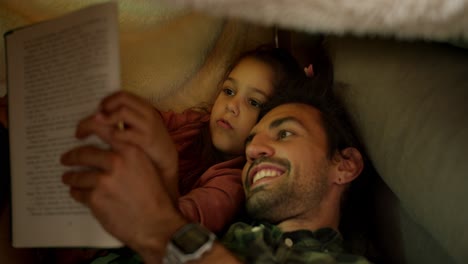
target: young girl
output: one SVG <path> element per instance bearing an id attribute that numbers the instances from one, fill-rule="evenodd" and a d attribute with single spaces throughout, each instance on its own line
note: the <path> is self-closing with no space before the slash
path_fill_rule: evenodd
<path id="1" fill-rule="evenodd" d="M 261 107 L 285 82 L 298 76 L 304 76 L 304 72 L 293 57 L 283 49 L 262 46 L 240 56 L 229 69 L 222 82 L 217 96 L 210 111 L 193 108 L 180 113 L 159 111 L 143 99 L 129 93 L 119 92 L 104 99 L 101 104 L 101 112 L 95 116 L 103 125 L 114 126 L 120 122 L 125 123 L 125 129 L 116 129 L 113 135 L 116 139 L 137 145 L 141 148 L 155 161 L 165 157 L 157 157 L 152 150 L 164 147 L 152 143 L 154 138 L 164 134 L 159 130 L 167 129 L 172 140 L 176 146 L 179 160 L 178 173 L 178 190 L 173 190 L 173 195 L 178 197 L 178 206 L 183 215 L 193 221 L 199 222 L 214 232 L 218 232 L 233 219 L 243 203 L 244 195 L 241 180 L 241 171 L 244 164 L 244 142 L 257 120 Z"/>

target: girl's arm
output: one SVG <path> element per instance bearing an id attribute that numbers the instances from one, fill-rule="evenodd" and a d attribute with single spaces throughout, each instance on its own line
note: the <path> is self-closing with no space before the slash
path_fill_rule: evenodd
<path id="1" fill-rule="evenodd" d="M 220 231 L 231 222 L 242 207 L 244 202 L 244 193 L 241 180 L 241 166 L 243 166 L 245 161 L 243 156 L 235 159 L 217 164 L 208 169 L 198 180 L 192 190 L 187 194 L 179 198 L 178 202 L 179 208 L 183 215 L 190 220 L 199 222 L 215 233 Z"/>

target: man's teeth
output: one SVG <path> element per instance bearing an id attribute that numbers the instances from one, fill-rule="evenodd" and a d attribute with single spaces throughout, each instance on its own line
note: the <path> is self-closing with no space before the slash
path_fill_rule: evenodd
<path id="1" fill-rule="evenodd" d="M 274 177 L 280 175 L 280 174 L 277 170 L 273 170 L 265 169 L 266 170 L 261 170 L 256 173 L 253 178 L 253 183 L 254 183 L 259 180 L 266 177 Z"/>

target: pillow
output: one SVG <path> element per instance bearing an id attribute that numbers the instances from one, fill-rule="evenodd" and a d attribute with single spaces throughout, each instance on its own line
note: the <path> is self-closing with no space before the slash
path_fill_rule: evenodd
<path id="1" fill-rule="evenodd" d="M 468 221 L 468 212 L 466 205 L 468 198 L 468 164 L 465 153 L 468 148 L 468 123 L 466 102 L 468 98 L 468 50 L 445 44 L 417 41 L 411 42 L 397 41 L 389 39 L 365 39 L 333 37 L 329 40 L 334 59 L 336 79 L 350 85 L 346 98 L 362 134 L 376 168 L 385 182 L 395 194 L 407 216 L 412 221 L 419 224 L 455 262 L 464 263 L 468 258 L 468 232 L 464 227 Z M 406 248 L 404 254 L 413 255 L 413 259 L 419 259 L 414 254 L 431 254 L 431 247 L 416 252 Z M 419 242 L 415 236 L 413 241 L 406 241 L 407 244 Z"/>

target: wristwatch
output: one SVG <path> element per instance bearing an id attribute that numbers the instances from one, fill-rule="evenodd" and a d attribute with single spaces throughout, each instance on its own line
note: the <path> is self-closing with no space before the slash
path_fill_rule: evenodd
<path id="1" fill-rule="evenodd" d="M 166 248 L 166 255 L 162 262 L 165 264 L 180 264 L 201 258 L 203 254 L 211 249 L 216 238 L 214 234 L 199 224 L 195 223 L 189 223 L 182 227 L 174 234 Z"/>

